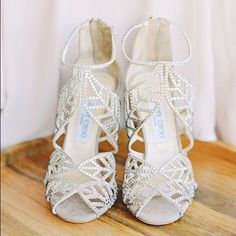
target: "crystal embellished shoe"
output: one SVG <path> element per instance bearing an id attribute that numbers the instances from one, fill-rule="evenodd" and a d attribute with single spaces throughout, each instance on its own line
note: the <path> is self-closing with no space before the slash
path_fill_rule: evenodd
<path id="1" fill-rule="evenodd" d="M 115 92 L 118 88 L 119 84 L 119 69 L 115 61 L 116 52 L 114 42 L 114 36 L 112 28 L 101 20 L 97 19 L 92 19 L 84 22 L 73 31 L 65 47 L 62 57 L 63 64 L 72 69 L 72 76 L 60 92 L 56 122 L 56 130 L 53 139 L 53 144 L 55 149 L 50 158 L 47 172 L 45 177 L 46 191 L 46 197 L 52 207 L 52 212 L 67 221 L 75 223 L 82 223 L 91 221 L 97 218 L 106 212 L 114 203 L 117 197 L 117 186 L 115 178 L 116 172 L 116 166 L 113 154 L 117 152 L 118 148 L 118 135 L 120 115 L 120 101 Z M 78 49 L 78 56 L 74 63 L 70 63 L 66 61 L 67 53 L 68 49 L 73 45 L 73 40 L 76 41 L 76 49 L 74 52 Z M 111 147 L 110 152 L 99 152 L 99 145 L 103 142 L 107 142 Z M 59 145 L 58 140 L 64 134 L 64 141 L 63 145 Z"/>
<path id="2" fill-rule="evenodd" d="M 125 167 L 123 190 L 123 200 L 131 212 L 140 220 L 146 223 L 154 225 L 162 225 L 174 222 L 182 216 L 191 202 L 195 191 L 196 185 L 193 174 L 191 163 L 187 156 L 187 152 L 191 149 L 193 144 L 192 129 L 191 129 L 193 110 L 192 106 L 193 102 L 193 88 L 187 80 L 177 74 L 175 67 L 188 61 L 191 54 L 191 49 L 188 38 L 180 26 L 165 19 L 152 17 L 142 23 L 131 28 L 126 34 L 123 41 L 123 51 L 125 56 L 131 63 L 127 71 L 126 80 L 126 92 L 125 96 L 126 118 L 129 141 L 128 147 L 129 151 Z M 181 62 L 174 62 L 172 58 L 170 26 L 172 25 L 181 32 L 188 44 L 189 54 L 188 58 Z M 136 30 L 136 38 L 134 35 L 132 56 L 128 56 L 126 50 L 126 42 L 132 32 L 133 35 Z M 187 146 L 183 147 L 180 138 L 182 134 L 186 135 L 190 142 Z"/>

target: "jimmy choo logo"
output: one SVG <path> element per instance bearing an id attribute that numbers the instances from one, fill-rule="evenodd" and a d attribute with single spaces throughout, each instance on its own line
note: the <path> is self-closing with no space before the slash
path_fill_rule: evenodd
<path id="1" fill-rule="evenodd" d="M 165 138 L 166 136 L 164 125 L 162 117 L 162 114 L 160 109 L 159 107 L 155 114 L 156 116 L 156 124 L 158 128 L 157 130 L 159 134 L 159 135 L 161 138 Z"/>
<path id="2" fill-rule="evenodd" d="M 164 107 L 161 105 L 160 105 L 153 115 L 152 118 L 153 127 L 153 131 L 154 141 L 160 143 L 168 142 L 168 132 L 165 120 Z"/>
<path id="3" fill-rule="evenodd" d="M 86 137 L 88 133 L 88 129 L 90 120 L 88 119 L 90 119 L 88 114 L 86 113 L 85 115 L 81 117 L 81 125 L 82 129 L 81 134 L 81 138 L 86 138 Z"/>
<path id="4" fill-rule="evenodd" d="M 79 112 L 79 119 L 77 127 L 76 137 L 76 141 L 82 143 L 87 143 L 89 141 L 91 134 L 92 130 L 92 119 L 89 114 L 88 114 L 84 108 L 81 108 Z M 94 103 L 96 102 L 90 100 L 88 105 L 95 105 Z"/>

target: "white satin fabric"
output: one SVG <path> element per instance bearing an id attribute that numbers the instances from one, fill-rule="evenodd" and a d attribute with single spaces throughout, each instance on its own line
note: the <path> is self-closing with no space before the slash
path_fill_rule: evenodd
<path id="1" fill-rule="evenodd" d="M 123 34 L 132 26 L 142 21 L 149 16 L 156 16 L 170 18 L 182 25 L 192 42 L 193 54 L 191 61 L 183 69 L 186 76 L 192 82 L 196 89 L 196 96 L 194 132 L 195 138 L 207 141 L 219 139 L 236 146 L 236 29 L 235 25 L 236 19 L 236 0 L 180 0 L 176 1 L 170 0 L 112 0 L 108 1 L 104 0 L 50 0 L 2 0 L 2 68 L 1 79 L 2 85 L 1 89 L 2 99 L 1 107 L 2 123 L 2 148 L 24 141 L 49 135 L 53 133 L 58 91 L 67 78 L 67 71 L 60 66 L 62 49 L 68 36 L 72 30 L 85 19 L 93 17 L 101 18 L 115 27 L 117 38 L 118 61 L 122 69 L 122 90 L 120 94 L 122 98 L 125 71 L 127 64 L 121 52 L 121 42 Z"/>

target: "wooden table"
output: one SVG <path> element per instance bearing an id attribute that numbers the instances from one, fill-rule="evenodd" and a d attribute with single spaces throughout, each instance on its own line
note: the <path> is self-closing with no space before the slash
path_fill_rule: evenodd
<path id="1" fill-rule="evenodd" d="M 59 235 L 98 236 L 133 235 L 137 236 L 142 235 L 199 235 L 203 236 L 208 235 L 236 235 L 236 150 L 233 148 L 219 142 L 211 143 L 196 141 L 193 149 L 190 154 L 198 184 L 198 189 L 193 202 L 184 217 L 177 222 L 166 226 L 150 226 L 135 219 L 128 211 L 122 201 L 120 195 L 114 207 L 98 220 L 84 224 L 75 224 L 64 222 L 51 213 L 49 204 L 45 201 L 44 194 L 45 188 L 42 182 L 47 164 L 48 159 L 52 151 L 51 138 L 44 138 L 14 146 L 2 152 L 2 166 L 1 171 L 2 191 L 1 200 L 2 212 L 1 216 L 2 226 L 1 230 L 3 235 L 17 236 L 28 235 Z M 125 131 L 120 131 L 120 150 L 116 157 L 117 163 L 117 179 L 120 187 L 122 183 L 123 168 L 127 153 L 127 140 Z M 104 145 L 103 150 L 107 149 Z"/>

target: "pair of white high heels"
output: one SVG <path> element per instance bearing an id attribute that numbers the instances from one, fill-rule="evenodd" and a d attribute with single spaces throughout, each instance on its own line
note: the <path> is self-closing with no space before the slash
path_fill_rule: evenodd
<path id="1" fill-rule="evenodd" d="M 128 156 L 125 166 L 123 189 L 123 200 L 131 212 L 141 221 L 154 225 L 161 225 L 173 222 L 180 218 L 184 213 L 192 200 L 196 186 L 190 161 L 187 156 L 187 151 L 192 148 L 193 140 L 191 128 L 193 111 L 193 89 L 187 80 L 178 75 L 175 70 L 175 66 L 187 62 L 191 54 L 191 48 L 187 37 L 180 26 L 165 19 L 152 17 L 130 29 L 126 34 L 123 41 L 123 53 L 130 63 L 126 76 L 125 111 L 129 139 Z M 67 221 L 75 223 L 83 223 L 91 221 L 99 217 L 112 207 L 117 197 L 118 190 L 116 182 L 116 164 L 113 154 L 118 152 L 118 132 L 120 125 L 120 100 L 116 94 L 119 84 L 119 68 L 115 60 L 116 56 L 115 40 L 112 28 L 101 20 L 93 18 L 84 22 L 73 31 L 65 47 L 62 57 L 63 64 L 72 68 L 72 76 L 60 92 L 56 122 L 56 129 L 53 141 L 55 149 L 50 158 L 45 179 L 47 200 L 51 203 L 53 213 Z M 172 60 L 170 25 L 175 25 L 181 32 L 188 43 L 189 57 L 180 63 Z M 66 59 L 68 49 L 76 34 L 79 38 L 78 43 L 79 52 L 76 61 L 69 64 Z M 133 41 L 132 56 L 128 56 L 126 50 L 126 40 L 134 30 L 137 34 Z M 105 152 L 99 152 L 99 145 L 104 142 L 110 143 L 111 151 Z M 188 147 L 182 147 L 180 137 L 184 133 L 190 140 Z M 64 135 L 64 145 L 58 145 L 58 139 Z"/>

